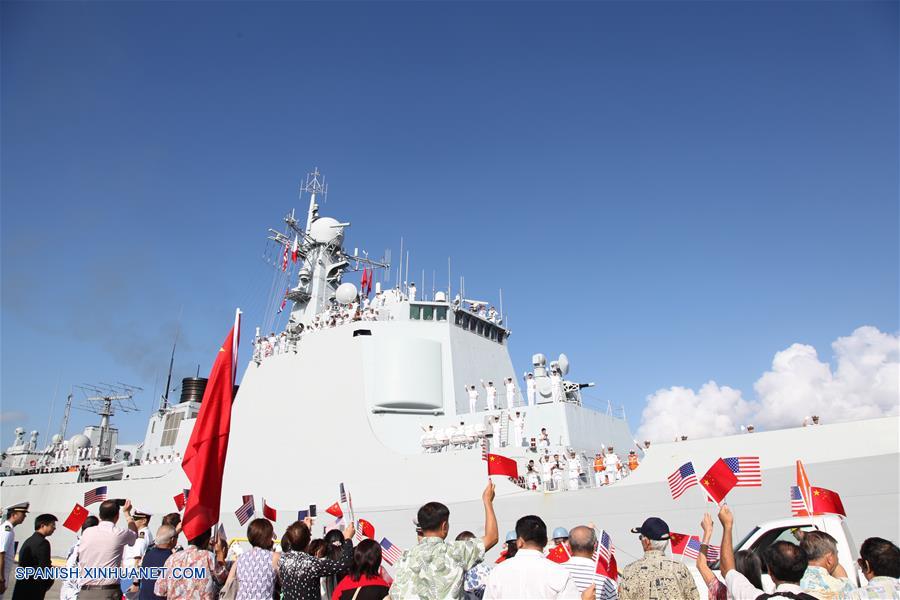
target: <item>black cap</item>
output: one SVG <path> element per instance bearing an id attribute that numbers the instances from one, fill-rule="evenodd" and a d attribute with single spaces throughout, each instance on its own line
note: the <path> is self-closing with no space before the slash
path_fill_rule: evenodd
<path id="1" fill-rule="evenodd" d="M 669 528 L 666 522 L 657 517 L 652 517 L 645 520 L 643 524 L 639 527 L 631 529 L 631 533 L 638 533 L 651 540 L 661 541 L 669 539 Z"/>

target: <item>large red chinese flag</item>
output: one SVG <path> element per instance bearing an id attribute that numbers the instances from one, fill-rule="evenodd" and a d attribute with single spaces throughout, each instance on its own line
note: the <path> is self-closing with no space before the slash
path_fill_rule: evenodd
<path id="1" fill-rule="evenodd" d="M 63 524 L 64 527 L 72 531 L 77 533 L 83 525 L 89 515 L 88 509 L 76 503 L 72 511 Z"/>
<path id="2" fill-rule="evenodd" d="M 488 454 L 487 464 L 488 466 L 488 475 L 504 475 L 515 478 L 518 478 L 517 465 L 515 460 L 500 455 L 492 454 Z"/>
<path id="3" fill-rule="evenodd" d="M 183 520 L 183 534 L 190 540 L 207 531 L 219 521 L 222 482 L 229 438 L 237 355 L 240 333 L 240 311 L 237 311 L 234 326 L 220 348 L 212 368 L 202 401 L 200 410 L 183 458 L 182 467 L 192 485 L 185 509 Z"/>
<path id="4" fill-rule="evenodd" d="M 737 478 L 721 457 L 714 463 L 700 481 L 701 485 L 706 489 L 710 497 L 717 503 L 721 503 L 729 491 L 737 484 Z"/>
<path id="5" fill-rule="evenodd" d="M 811 493 L 813 514 L 838 514 L 846 517 L 846 512 L 838 493 L 824 488 L 816 487 L 811 487 Z"/>

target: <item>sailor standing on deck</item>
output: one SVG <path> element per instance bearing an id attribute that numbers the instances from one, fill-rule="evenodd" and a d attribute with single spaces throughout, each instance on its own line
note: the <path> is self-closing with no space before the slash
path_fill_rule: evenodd
<path id="1" fill-rule="evenodd" d="M 525 446 L 524 426 L 525 415 L 516 410 L 515 416 L 510 418 L 513 425 L 514 436 L 513 443 L 517 446 Z"/>
<path id="2" fill-rule="evenodd" d="M 466 386 L 467 396 L 468 394 L 470 413 L 475 413 L 477 405 L 478 397 L 478 392 L 474 384 L 470 386 Z"/>
<path id="3" fill-rule="evenodd" d="M 486 392 L 486 396 L 487 410 L 492 411 L 496 410 L 496 404 L 497 390 L 494 386 L 492 381 L 488 381 L 486 385 L 483 379 L 480 384 L 485 388 Z"/>
<path id="4" fill-rule="evenodd" d="M 562 378 L 560 373 L 557 368 L 554 367 L 551 371 L 550 376 L 552 399 L 554 403 L 562 402 L 563 398 L 562 391 Z"/>
<path id="5" fill-rule="evenodd" d="M 568 480 L 569 490 L 577 490 L 579 487 L 580 478 L 583 468 L 580 458 L 576 456 L 575 449 L 570 450 L 570 455 L 568 461 Z"/>
<path id="6" fill-rule="evenodd" d="M 535 382 L 533 374 L 529 372 L 525 374 L 526 393 L 527 397 L 528 406 L 535 406 Z"/>
<path id="7" fill-rule="evenodd" d="M 512 377 L 508 377 L 505 382 L 506 398 L 507 404 L 507 408 L 512 408 L 515 403 L 516 390 L 516 385 Z"/>
<path id="8" fill-rule="evenodd" d="M 605 482 L 605 471 L 606 469 L 603 455 L 601 452 L 597 452 L 594 461 L 594 472 L 595 486 L 598 487 L 602 486 Z"/>
<path id="9" fill-rule="evenodd" d="M 25 520 L 30 504 L 26 501 L 7 507 L 6 520 L 0 526 L 0 596 L 13 586 L 14 559 L 16 548 L 14 528 Z"/>
<path id="10" fill-rule="evenodd" d="M 413 303 L 416 299 L 416 295 L 417 291 L 416 288 L 415 283 L 411 282 L 408 287 L 408 291 L 409 301 Z"/>
<path id="11" fill-rule="evenodd" d="M 614 448 L 611 446 L 607 448 L 607 454 L 605 459 L 607 479 L 609 483 L 621 479 L 621 463 L 619 457 L 614 452 Z"/>

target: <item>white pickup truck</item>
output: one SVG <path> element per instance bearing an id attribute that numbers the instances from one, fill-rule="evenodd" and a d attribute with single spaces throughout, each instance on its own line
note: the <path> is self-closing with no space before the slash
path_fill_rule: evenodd
<path id="1" fill-rule="evenodd" d="M 839 563 L 844 567 L 851 582 L 858 587 L 866 582 L 857 566 L 856 559 L 859 549 L 852 537 L 846 518 L 837 515 L 829 514 L 806 517 L 795 517 L 769 521 L 755 527 L 739 542 L 735 543 L 734 550 L 751 550 L 760 554 L 767 547 L 778 541 L 799 542 L 795 531 L 823 531 L 834 537 L 837 542 Z M 693 564 L 689 566 L 700 590 L 706 590 L 705 584 Z M 763 563 L 763 583 L 767 590 L 772 590 L 774 587 Z M 721 579 L 717 563 L 711 567 Z M 718 545 L 721 540 L 714 537 L 710 543 Z"/>

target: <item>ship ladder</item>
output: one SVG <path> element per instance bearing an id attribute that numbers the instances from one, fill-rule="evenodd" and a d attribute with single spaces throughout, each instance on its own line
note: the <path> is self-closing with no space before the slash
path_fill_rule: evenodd
<path id="1" fill-rule="evenodd" d="M 503 410 L 505 411 L 501 411 L 500 424 L 501 422 L 500 433 L 500 439 L 497 446 L 504 447 L 508 446 L 509 434 L 509 414 L 508 410 Z"/>

